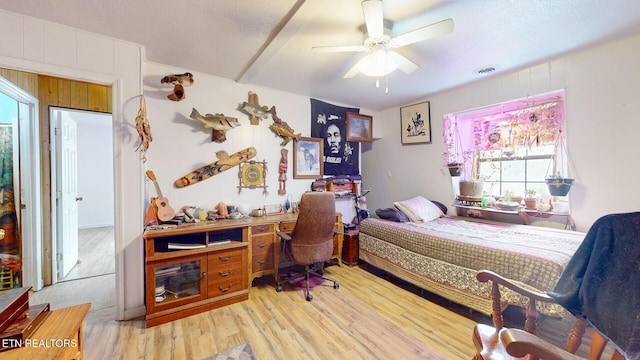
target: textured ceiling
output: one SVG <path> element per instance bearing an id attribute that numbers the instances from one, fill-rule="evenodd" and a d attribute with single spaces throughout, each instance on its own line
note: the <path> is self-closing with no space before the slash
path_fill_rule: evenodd
<path id="1" fill-rule="evenodd" d="M 359 75 L 348 80 L 341 76 L 358 61 L 363 53 L 311 53 L 311 46 L 360 45 L 364 41 L 362 9 L 358 0 L 287 0 L 267 1 L 245 0 L 192 0 L 188 1 L 138 0 L 0 0 L 0 8 L 10 11 L 144 45 L 147 60 L 195 72 L 202 72 L 222 77 L 349 105 L 377 110 L 403 105 L 437 92 L 481 79 L 474 71 L 489 65 L 497 66 L 496 74 L 521 68 L 582 48 L 614 39 L 640 33 L 640 0 L 423 0 L 384 0 L 383 11 L 392 36 L 451 17 L 455 24 L 451 34 L 399 48 L 398 52 L 421 66 L 410 75 L 397 71 L 388 76 L 389 95 L 384 93 L 385 79 L 380 78 L 381 88 L 375 88 L 375 79 Z"/>

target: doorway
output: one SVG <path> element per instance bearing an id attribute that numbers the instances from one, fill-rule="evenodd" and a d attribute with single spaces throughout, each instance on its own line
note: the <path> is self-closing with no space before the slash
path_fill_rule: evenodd
<path id="1" fill-rule="evenodd" d="M 38 289 L 42 287 L 41 264 L 38 260 L 41 252 L 42 227 L 41 212 L 41 199 L 39 169 L 39 138 L 37 130 L 37 112 L 38 102 L 36 98 L 4 78 L 0 76 L 0 112 L 2 119 L 2 156 L 0 192 L 2 238 L 0 242 L 0 251 L 2 255 L 2 288 L 13 288 L 22 285 Z M 16 256 L 21 259 L 22 265 L 13 263 L 12 259 Z"/>
<path id="2" fill-rule="evenodd" d="M 52 269 L 52 283 L 96 277 L 115 273 L 114 199 L 113 140 L 112 114 L 55 107 L 50 107 L 52 191 L 52 222 L 53 246 Z"/>

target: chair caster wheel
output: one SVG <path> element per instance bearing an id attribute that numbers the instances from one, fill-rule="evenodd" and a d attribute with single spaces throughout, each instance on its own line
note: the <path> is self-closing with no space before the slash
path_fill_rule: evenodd
<path id="1" fill-rule="evenodd" d="M 282 284 L 278 284 L 276 288 L 277 293 L 278 292 L 282 292 L 283 291 L 283 287 Z"/>
<path id="2" fill-rule="evenodd" d="M 340 283 L 335 282 L 333 286 L 334 289 L 338 289 L 340 285 L 338 284 Z"/>
<path id="3" fill-rule="evenodd" d="M 314 297 L 310 294 L 309 293 L 306 297 L 307 302 L 308 301 L 311 301 L 313 298 Z"/>

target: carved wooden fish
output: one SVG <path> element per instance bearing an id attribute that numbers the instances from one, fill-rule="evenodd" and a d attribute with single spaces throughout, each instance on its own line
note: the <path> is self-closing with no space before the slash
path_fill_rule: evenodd
<path id="1" fill-rule="evenodd" d="M 201 122 L 206 128 L 211 128 L 215 130 L 228 130 L 236 127 L 241 125 L 238 121 L 238 119 L 233 117 L 224 116 L 224 114 L 215 114 L 217 115 L 208 114 L 202 116 L 194 107 L 190 116 L 190 117 Z"/>
<path id="2" fill-rule="evenodd" d="M 194 81 L 193 76 L 191 73 L 187 72 L 183 74 L 178 74 L 170 75 L 166 76 L 161 79 L 161 83 L 181 84 L 184 86 L 188 86 L 192 85 Z"/>
<path id="3" fill-rule="evenodd" d="M 277 135 L 283 138 L 283 142 L 279 145 L 284 146 L 294 138 L 299 141 L 301 134 L 297 134 L 297 135 L 293 133 L 293 129 L 284 122 L 278 123 L 273 123 L 270 127 Z"/>
<path id="4" fill-rule="evenodd" d="M 247 102 L 243 102 L 240 109 L 252 116 L 259 118 L 266 119 L 269 115 L 270 114 L 269 110 L 267 106 L 261 106 Z"/>

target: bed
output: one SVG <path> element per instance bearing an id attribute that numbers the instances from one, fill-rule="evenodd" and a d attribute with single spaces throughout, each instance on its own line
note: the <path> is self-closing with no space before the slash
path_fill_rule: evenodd
<path id="1" fill-rule="evenodd" d="M 369 217 L 360 223 L 359 244 L 359 258 L 365 262 L 428 291 L 487 315 L 491 315 L 490 284 L 476 281 L 476 270 L 485 269 L 493 271 L 533 290 L 547 292 L 553 288 L 561 273 L 584 238 L 584 233 L 564 230 L 523 225 L 516 225 L 449 216 L 441 213 L 432 219 L 401 222 Z M 508 305 L 527 307 L 524 299 L 506 288 L 503 293 L 503 310 Z M 565 317 L 567 312 L 558 305 L 545 305 L 538 309 L 541 313 L 551 316 Z"/>

